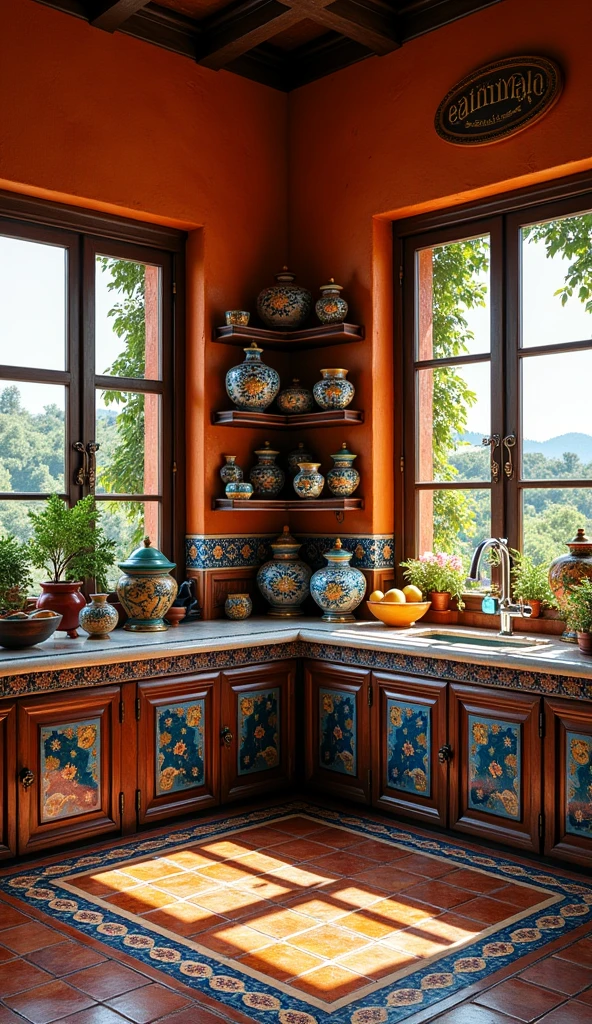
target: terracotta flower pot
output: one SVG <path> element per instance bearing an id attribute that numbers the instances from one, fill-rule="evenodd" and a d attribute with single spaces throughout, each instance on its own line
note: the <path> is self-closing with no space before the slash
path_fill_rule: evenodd
<path id="1" fill-rule="evenodd" d="M 592 655 L 592 633 L 588 632 L 583 632 L 577 631 L 577 640 L 579 649 L 583 654 Z"/>
<path id="2" fill-rule="evenodd" d="M 448 611 L 451 598 L 450 592 L 430 592 L 429 597 L 431 601 L 431 606 L 433 611 Z"/>
<path id="3" fill-rule="evenodd" d="M 540 617 L 541 610 L 541 606 L 542 602 L 540 600 L 532 599 L 525 602 L 531 607 L 532 611 L 531 618 L 536 618 Z"/>
<path id="4" fill-rule="evenodd" d="M 42 593 L 37 601 L 37 608 L 48 609 L 62 615 L 61 630 L 66 631 L 68 637 L 75 638 L 79 635 L 77 630 L 80 612 L 86 605 L 86 601 L 80 590 L 83 582 L 41 582 Z"/>

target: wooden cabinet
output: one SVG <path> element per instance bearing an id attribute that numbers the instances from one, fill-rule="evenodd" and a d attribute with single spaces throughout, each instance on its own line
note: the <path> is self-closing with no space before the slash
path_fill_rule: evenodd
<path id="1" fill-rule="evenodd" d="M 186 677 L 143 682 L 138 685 L 138 787 L 135 801 L 139 826 L 196 811 L 217 804 L 219 797 L 220 740 L 219 673 L 212 672 Z"/>
<path id="2" fill-rule="evenodd" d="M 315 790 L 351 800 L 369 803 L 371 797 L 370 732 L 371 671 L 323 662 L 305 661 L 305 721 L 304 734 L 306 783 Z"/>
<path id="3" fill-rule="evenodd" d="M 17 785 L 15 769 L 16 761 L 16 706 L 14 702 L 2 702 L 0 706 L 0 860 L 13 856 L 16 852 L 16 789 Z"/>
<path id="4" fill-rule="evenodd" d="M 373 786 L 372 801 L 375 806 L 425 822 L 431 822 L 445 827 L 447 823 L 448 785 L 447 715 L 447 683 L 438 681 L 430 681 L 383 672 L 372 672 L 373 697 L 372 718 L 372 772 Z"/>
<path id="5" fill-rule="evenodd" d="M 590 868 L 592 861 L 592 702 L 575 701 L 547 698 L 544 702 L 544 716 L 545 780 L 553 780 L 554 785 L 545 785 L 545 819 L 544 853 Z"/>
<path id="6" fill-rule="evenodd" d="M 289 786 L 293 779 L 295 738 L 294 707 L 295 661 L 290 660 L 258 666 L 221 671 L 221 726 L 219 734 L 221 765 L 221 799 L 223 803 L 237 799 L 258 797 Z"/>

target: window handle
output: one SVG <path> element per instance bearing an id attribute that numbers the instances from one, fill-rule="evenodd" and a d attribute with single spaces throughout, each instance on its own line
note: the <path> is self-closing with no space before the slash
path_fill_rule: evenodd
<path id="1" fill-rule="evenodd" d="M 87 482 L 90 489 L 94 490 L 96 482 L 96 453 L 100 448 L 100 444 L 93 440 L 88 442 L 86 446 L 86 451 L 88 459 Z"/>
<path id="2" fill-rule="evenodd" d="M 507 478 L 512 479 L 514 472 L 514 466 L 512 454 L 512 448 L 516 445 L 517 441 L 516 435 L 512 433 L 507 435 L 503 438 L 503 444 L 506 449 L 506 460 L 504 463 L 504 471 Z"/>
<path id="3" fill-rule="evenodd" d="M 484 437 L 482 440 L 482 446 L 490 446 L 490 454 L 491 476 L 494 483 L 499 482 L 500 476 L 500 465 L 495 456 L 496 449 L 500 446 L 501 440 L 501 436 L 498 432 L 488 437 Z"/>
<path id="4" fill-rule="evenodd" d="M 80 441 L 77 441 L 72 444 L 72 448 L 82 454 L 82 464 L 76 470 L 74 476 L 74 483 L 79 486 L 83 486 L 86 482 L 88 469 L 87 464 L 87 453 L 84 443 Z"/>

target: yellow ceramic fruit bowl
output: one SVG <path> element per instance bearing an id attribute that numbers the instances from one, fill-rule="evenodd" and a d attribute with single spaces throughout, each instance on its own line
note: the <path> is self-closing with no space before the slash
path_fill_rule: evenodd
<path id="1" fill-rule="evenodd" d="M 427 612 L 431 605 L 431 601 L 398 603 L 379 601 L 366 601 L 367 605 L 372 614 L 384 623 L 390 626 L 400 628 L 410 627 Z"/>

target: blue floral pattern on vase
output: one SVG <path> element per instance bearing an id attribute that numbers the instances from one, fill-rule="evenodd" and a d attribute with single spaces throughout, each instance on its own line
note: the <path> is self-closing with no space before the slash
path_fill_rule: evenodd
<path id="1" fill-rule="evenodd" d="M 312 392 L 301 386 L 298 378 L 294 378 L 292 382 L 292 386 L 280 392 L 277 398 L 277 405 L 281 412 L 289 415 L 296 414 L 302 414 L 314 410 L 314 403 Z"/>
<path id="2" fill-rule="evenodd" d="M 292 537 L 286 525 L 282 534 L 272 545 L 273 559 L 262 565 L 257 574 L 257 586 L 270 605 L 269 614 L 278 617 L 288 617 L 300 614 L 300 606 L 309 594 L 309 583 L 312 570 L 298 556 L 301 545 Z"/>
<path id="3" fill-rule="evenodd" d="M 319 692 L 319 763 L 321 767 L 339 773 L 355 776 L 357 771 L 356 736 L 357 727 L 355 695 L 330 689 L 321 688 Z"/>
<path id="4" fill-rule="evenodd" d="M 233 367 L 227 372 L 225 380 L 227 395 L 238 409 L 262 412 L 273 402 L 280 388 L 280 377 L 277 371 L 261 361 L 262 350 L 254 341 L 251 346 L 244 349 L 245 359 L 242 363 Z"/>
<path id="5" fill-rule="evenodd" d="M 355 387 L 347 378 L 348 369 L 340 368 L 326 368 L 321 370 L 322 379 L 313 386 L 313 397 L 322 410 L 345 409 L 351 402 L 355 394 Z"/>
<path id="6" fill-rule="evenodd" d="M 257 298 L 257 312 L 267 327 L 278 329 L 294 328 L 299 326 L 307 319 L 312 307 L 312 294 L 305 288 L 295 283 L 295 275 L 284 266 L 283 271 L 275 275 L 276 284 L 263 289 Z"/>
<path id="7" fill-rule="evenodd" d="M 420 704 L 387 698 L 387 787 L 420 795 L 427 798 L 431 797 L 431 772 L 430 765 L 431 743 L 431 716 L 429 708 Z"/>
<path id="8" fill-rule="evenodd" d="M 41 801 L 41 821 L 45 822 L 91 812 L 98 809 L 100 801 L 100 740 L 100 718 L 67 724 L 43 726 L 40 731 Z"/>
<path id="9" fill-rule="evenodd" d="M 201 699 L 172 703 L 156 711 L 156 794 L 161 795 L 171 792 L 176 792 L 203 785 L 205 780 L 204 758 L 205 700 Z"/>
<path id="10" fill-rule="evenodd" d="M 258 457 L 258 462 L 251 470 L 249 476 L 255 495 L 267 498 L 276 497 L 282 490 L 285 480 L 285 475 L 283 471 L 275 462 L 279 451 L 271 449 L 270 442 L 266 441 L 262 449 L 256 450 L 254 454 Z"/>
<path id="11" fill-rule="evenodd" d="M 469 761 L 469 808 L 519 821 L 521 814 L 520 798 L 521 764 L 521 742 L 520 725 L 469 714 L 468 719 Z"/>
<path id="12" fill-rule="evenodd" d="M 348 566 L 353 554 L 342 549 L 341 539 L 337 538 L 333 549 L 325 554 L 325 558 L 328 564 L 325 568 L 317 570 L 311 578 L 310 585 L 311 596 L 324 613 L 322 617 L 324 621 L 348 622 L 354 620 L 353 612 L 362 601 L 366 590 L 366 578 L 360 570 Z"/>
<path id="13" fill-rule="evenodd" d="M 592 736 L 566 731 L 566 831 L 572 834 L 592 837 Z"/>
<path id="14" fill-rule="evenodd" d="M 280 756 L 279 730 L 280 726 L 279 715 L 280 694 L 278 688 L 253 691 L 239 699 L 238 720 L 238 775 L 244 775 L 268 770 L 279 766 Z"/>

